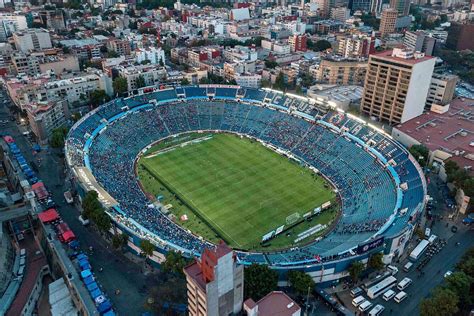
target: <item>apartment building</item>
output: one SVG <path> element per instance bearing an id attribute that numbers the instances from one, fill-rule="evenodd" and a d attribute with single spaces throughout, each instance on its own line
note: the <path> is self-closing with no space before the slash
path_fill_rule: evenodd
<path id="1" fill-rule="evenodd" d="M 52 48 L 52 44 L 50 36 L 49 31 L 42 29 L 28 29 L 26 30 L 20 31 L 13 33 L 13 39 L 16 47 L 20 52 L 26 53 L 37 50 L 41 50 L 45 49 Z"/>
<path id="2" fill-rule="evenodd" d="M 50 51 L 40 52 L 34 52 L 30 54 L 20 53 L 14 54 L 11 58 L 12 64 L 17 74 L 21 74 L 34 75 L 44 73 L 50 71 L 56 75 L 60 75 L 66 71 L 79 71 L 80 69 L 78 58 L 73 55 L 67 55 L 59 54 L 55 49 Z"/>
<path id="3" fill-rule="evenodd" d="M 236 258 L 231 248 L 221 242 L 215 250 L 205 249 L 200 259 L 184 268 L 187 283 L 188 307 L 189 316 L 215 316 L 237 314 L 241 311 L 243 300 L 243 285 L 244 279 L 243 266 L 236 263 Z"/>
<path id="4" fill-rule="evenodd" d="M 337 50 L 339 55 L 345 58 L 353 58 L 368 57 L 370 53 L 375 53 L 375 38 L 359 35 L 354 35 L 352 36 L 345 36 L 338 39 L 338 46 Z"/>
<path id="5" fill-rule="evenodd" d="M 0 41 L 3 42 L 7 41 L 7 38 L 11 36 L 15 32 L 28 29 L 26 18 L 25 15 L 5 13 L 1 13 L 0 16 Z"/>
<path id="6" fill-rule="evenodd" d="M 312 70 L 314 78 L 320 83 L 350 85 L 362 85 L 364 81 L 367 68 L 367 62 L 363 61 L 356 61 L 344 59 L 337 60 L 335 59 L 323 59 L 317 68 Z"/>
<path id="7" fill-rule="evenodd" d="M 131 53 L 131 48 L 130 41 L 126 40 L 116 39 L 112 39 L 114 40 L 109 40 L 107 43 L 107 49 L 115 52 L 120 56 L 129 56 Z"/>
<path id="8" fill-rule="evenodd" d="M 288 38 L 288 42 L 290 46 L 290 51 L 293 52 L 301 51 L 303 52 L 307 51 L 307 36 L 305 35 L 293 35 Z"/>
<path id="9" fill-rule="evenodd" d="M 164 82 L 167 77 L 167 73 L 165 68 L 160 66 L 148 64 L 146 65 L 128 65 L 124 66 L 122 65 L 115 68 L 118 71 L 119 75 L 127 80 L 128 88 L 129 91 L 137 89 L 143 87 L 140 83 L 139 78 L 143 78 L 143 82 L 140 82 L 146 86 L 153 86 Z"/>
<path id="10" fill-rule="evenodd" d="M 425 110 L 430 110 L 433 104 L 443 106 L 449 104 L 452 100 L 454 96 L 455 89 L 458 79 L 456 75 L 447 74 L 443 74 L 433 73 L 426 102 Z"/>
<path id="11" fill-rule="evenodd" d="M 261 43 L 262 47 L 263 48 L 269 50 L 275 54 L 282 54 L 282 55 L 286 54 L 290 54 L 291 50 L 290 46 L 287 42 L 275 40 L 264 39 Z"/>
<path id="12" fill-rule="evenodd" d="M 422 114 L 424 109 L 432 76 L 435 63 L 435 58 L 426 55 L 422 53 L 417 53 L 405 48 L 395 48 L 395 49 L 382 52 L 376 54 L 370 55 L 362 99 L 360 108 L 362 112 L 374 118 L 394 124 L 402 123 Z"/>
<path id="13" fill-rule="evenodd" d="M 31 130 L 35 135 L 38 141 L 43 144 L 47 143 L 54 129 L 64 125 L 70 116 L 68 108 L 68 103 L 64 100 L 59 100 L 57 101 L 51 101 L 29 104 L 26 109 Z"/>
<path id="14" fill-rule="evenodd" d="M 410 31 L 406 31 L 403 43 L 406 47 L 416 51 L 422 52 L 432 57 L 434 48 L 436 43 L 436 39 L 430 36 L 424 31 L 418 31 L 414 32 Z"/>
<path id="15" fill-rule="evenodd" d="M 160 62 L 165 63 L 165 55 L 164 51 L 160 48 L 150 47 L 151 48 L 143 49 L 137 49 L 135 52 L 135 58 L 138 63 L 140 63 L 147 60 L 148 61 L 152 64 L 160 64 Z"/>
<path id="16" fill-rule="evenodd" d="M 331 18 L 337 21 L 344 22 L 350 18 L 350 9 L 344 6 L 342 7 L 336 7 L 331 9 Z"/>
<path id="17" fill-rule="evenodd" d="M 410 7 L 410 0 L 390 0 L 390 8 L 396 9 L 398 13 L 399 16 L 407 16 L 409 15 Z"/>
<path id="18" fill-rule="evenodd" d="M 386 36 L 387 35 L 395 32 L 396 23 L 398 15 L 398 11 L 396 9 L 390 8 L 382 11 L 380 26 L 379 30 L 380 30 L 382 36 Z"/>
<path id="19" fill-rule="evenodd" d="M 260 74 L 242 73 L 243 74 L 238 74 L 234 75 L 234 79 L 239 86 L 253 88 L 259 88 L 261 85 L 262 76 Z"/>

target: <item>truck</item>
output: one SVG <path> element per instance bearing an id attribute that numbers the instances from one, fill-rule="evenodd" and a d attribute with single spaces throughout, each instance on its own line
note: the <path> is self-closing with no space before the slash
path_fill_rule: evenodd
<path id="1" fill-rule="evenodd" d="M 64 196 L 66 201 L 68 204 L 72 204 L 73 202 L 73 198 L 71 193 L 68 189 L 68 191 L 64 192 Z"/>

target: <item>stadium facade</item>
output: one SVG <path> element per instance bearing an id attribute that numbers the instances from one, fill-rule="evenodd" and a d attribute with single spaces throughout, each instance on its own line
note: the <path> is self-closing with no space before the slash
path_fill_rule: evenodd
<path id="1" fill-rule="evenodd" d="M 168 250 L 177 250 L 188 256 L 198 256 L 204 248 L 214 248 L 215 246 L 177 225 L 155 207 L 141 189 L 135 171 L 136 158 L 157 141 L 175 134 L 196 131 L 228 132 L 246 135 L 260 140 L 312 167 L 335 186 L 341 199 L 341 218 L 331 231 L 305 245 L 276 252 L 249 252 L 237 250 L 238 263 L 246 265 L 255 263 L 268 265 L 282 273 L 291 269 L 305 270 L 318 282 L 328 282 L 347 276 L 347 269 L 352 262 L 367 260 L 371 253 L 383 251 L 385 264 L 401 255 L 425 206 L 426 196 L 426 183 L 421 168 L 406 149 L 381 130 L 350 114 L 323 105 L 317 100 L 266 89 L 253 89 L 220 85 L 201 85 L 170 88 L 145 88 L 126 98 L 115 99 L 86 114 L 70 130 L 65 146 L 66 158 L 80 197 L 90 190 L 98 191 L 101 202 L 113 220 L 114 226 L 110 232 L 114 234 L 124 232 L 130 235 L 129 247 L 138 254 L 141 239 L 146 238 L 157 246 L 152 259 L 159 264 Z"/>

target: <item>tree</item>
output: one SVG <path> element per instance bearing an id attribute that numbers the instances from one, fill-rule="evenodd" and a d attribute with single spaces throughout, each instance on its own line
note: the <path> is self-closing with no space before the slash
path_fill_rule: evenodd
<path id="1" fill-rule="evenodd" d="M 189 262 L 186 258 L 182 256 L 182 254 L 174 251 L 170 251 L 166 254 L 166 258 L 165 262 L 161 265 L 162 270 L 165 272 L 172 272 L 176 273 L 180 275 L 183 275 L 183 270 L 184 268 Z"/>
<path id="2" fill-rule="evenodd" d="M 182 79 L 180 84 L 184 86 L 187 85 L 191 84 L 190 83 L 187 78 L 184 78 Z"/>
<path id="3" fill-rule="evenodd" d="M 115 249 L 119 249 L 127 245 L 128 239 L 128 235 L 124 233 L 120 233 L 122 234 L 117 234 L 113 235 L 112 240 L 112 244 Z"/>
<path id="4" fill-rule="evenodd" d="M 271 269 L 265 265 L 253 264 L 244 269 L 244 297 L 251 298 L 255 301 L 257 301 L 269 293 L 277 288 L 278 276 L 277 272 Z"/>
<path id="5" fill-rule="evenodd" d="M 473 279 L 462 271 L 460 272 L 455 272 L 446 278 L 447 288 L 453 291 L 459 298 L 462 304 L 467 306 L 471 304 L 472 300 L 470 290 L 472 282 L 473 284 Z"/>
<path id="6" fill-rule="evenodd" d="M 153 255 L 153 250 L 154 252 L 155 247 L 150 241 L 146 239 L 142 239 L 140 243 L 140 248 L 142 252 L 142 253 L 145 257 L 149 257 Z"/>
<path id="7" fill-rule="evenodd" d="M 113 87 L 116 94 L 121 95 L 126 92 L 128 91 L 128 83 L 126 79 L 122 77 L 118 77 L 113 80 Z"/>
<path id="8" fill-rule="evenodd" d="M 446 288 L 436 288 L 432 297 L 422 300 L 420 304 L 420 316 L 446 316 L 455 315 L 459 310 L 457 304 L 459 303 L 459 299 L 455 293 L 451 290 Z"/>
<path id="9" fill-rule="evenodd" d="M 273 69 L 278 66 L 278 63 L 275 61 L 269 60 L 265 60 L 265 67 L 271 69 Z"/>
<path id="10" fill-rule="evenodd" d="M 92 190 L 88 191 L 82 201 L 82 210 L 83 208 L 82 216 L 93 221 L 97 227 L 101 231 L 108 231 L 111 226 L 111 222 L 110 217 L 106 214 L 104 209 L 102 205 L 98 199 L 98 194 L 96 191 Z"/>
<path id="11" fill-rule="evenodd" d="M 312 278 L 307 274 L 303 272 L 295 270 L 292 270 L 287 273 L 288 280 L 292 287 L 298 295 L 306 295 L 308 292 L 308 290 L 312 290 L 314 288 L 315 284 Z"/>
<path id="12" fill-rule="evenodd" d="M 141 75 L 139 75 L 136 80 L 136 89 L 141 88 L 146 86 L 145 78 Z"/>
<path id="13" fill-rule="evenodd" d="M 357 283 L 359 280 L 360 276 L 364 269 L 364 265 L 362 262 L 358 261 L 356 261 L 351 264 L 348 270 L 353 283 Z"/>
<path id="14" fill-rule="evenodd" d="M 326 40 L 318 40 L 314 45 L 314 46 L 313 50 L 319 52 L 319 51 L 323 51 L 328 49 L 332 47 L 330 42 Z"/>
<path id="15" fill-rule="evenodd" d="M 284 74 L 281 72 L 280 72 L 275 80 L 275 81 L 274 85 L 273 85 L 275 89 L 283 91 L 287 90 L 286 89 L 286 85 L 284 77 Z"/>
<path id="16" fill-rule="evenodd" d="M 106 94 L 105 90 L 99 89 L 92 91 L 89 96 L 89 102 L 94 108 L 110 100 L 110 97 Z"/>
<path id="17" fill-rule="evenodd" d="M 116 58 L 120 56 L 116 51 L 112 50 L 111 50 L 107 52 L 107 58 Z"/>
<path id="18" fill-rule="evenodd" d="M 426 166 L 428 163 L 429 156 L 429 152 L 428 148 L 423 145 L 414 145 L 409 148 L 409 151 L 422 167 Z"/>
<path id="19" fill-rule="evenodd" d="M 64 147 L 64 141 L 67 135 L 68 131 L 69 130 L 65 127 L 60 127 L 53 130 L 51 135 L 50 142 L 51 147 L 56 148 L 60 148 Z"/>
<path id="20" fill-rule="evenodd" d="M 384 266 L 384 264 L 382 260 L 383 258 L 383 254 L 381 253 L 377 253 L 369 257 L 368 264 L 367 263 L 368 268 L 371 268 L 375 270 L 379 270 L 383 268 Z"/>

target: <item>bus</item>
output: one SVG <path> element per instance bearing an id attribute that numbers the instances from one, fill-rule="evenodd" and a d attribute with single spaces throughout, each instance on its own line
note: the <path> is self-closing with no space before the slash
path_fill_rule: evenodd
<path id="1" fill-rule="evenodd" d="M 367 290 L 367 294 L 369 298 L 374 299 L 383 293 L 397 284 L 397 280 L 394 276 L 390 276 L 375 285 L 371 287 Z"/>
<path id="2" fill-rule="evenodd" d="M 427 248 L 430 243 L 429 242 L 429 241 L 424 239 L 424 240 L 421 241 L 410 254 L 410 259 L 414 261 L 418 260 Z"/>

